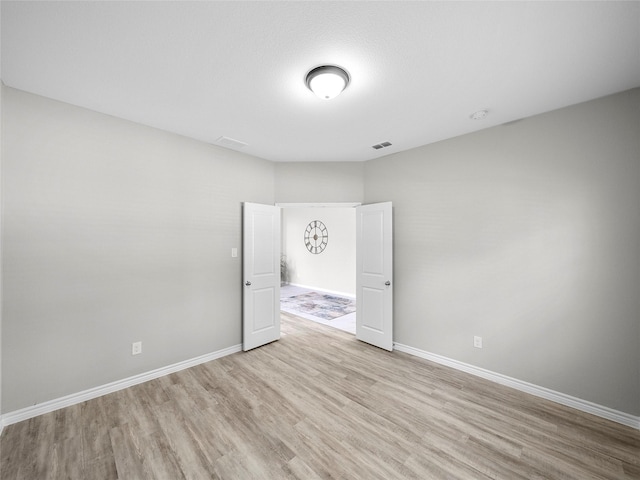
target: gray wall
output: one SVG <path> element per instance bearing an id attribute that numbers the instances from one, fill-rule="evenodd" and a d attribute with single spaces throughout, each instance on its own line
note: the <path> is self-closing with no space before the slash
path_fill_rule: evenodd
<path id="1" fill-rule="evenodd" d="M 364 193 L 363 179 L 364 163 L 360 162 L 327 162 L 323 163 L 301 162 L 275 163 L 275 188 L 276 202 L 283 203 L 362 202 Z"/>
<path id="2" fill-rule="evenodd" d="M 273 203 L 273 163 L 4 87 L 3 221 L 4 289 L 2 350 L 3 412 L 7 412 L 94 387 L 241 343 L 241 258 L 231 258 L 231 247 L 241 248 L 241 202 Z M 131 342 L 143 341 L 143 354 L 131 356 Z"/>
<path id="3" fill-rule="evenodd" d="M 355 297 L 356 283 L 355 273 L 356 269 L 356 226 L 355 207 L 291 207 L 282 209 L 282 254 L 286 256 L 288 274 L 286 280 L 290 283 L 342 294 Z M 328 242 L 325 250 L 319 254 L 313 254 L 308 251 L 304 241 L 304 233 L 309 223 L 314 220 L 322 221 L 328 230 Z"/>
<path id="4" fill-rule="evenodd" d="M 395 341 L 640 416 L 640 261 L 638 246 L 640 242 L 640 89 L 365 163 L 314 164 L 290 163 L 274 164 L 10 89 L 3 89 L 4 141 L 2 162 L 4 290 L 2 327 L 3 413 L 238 344 L 241 340 L 240 260 L 230 258 L 230 248 L 241 246 L 241 202 L 360 202 L 393 201 L 395 218 Z M 143 340 L 143 355 L 130 356 L 131 341 Z M 484 349 L 472 348 L 472 335 L 483 336 Z"/>
<path id="5" fill-rule="evenodd" d="M 395 341 L 639 416 L 640 410 L 640 88 L 369 162 L 365 166 L 365 202 L 393 200 L 395 252 Z M 483 336 L 484 349 L 473 349 L 473 335 Z"/>

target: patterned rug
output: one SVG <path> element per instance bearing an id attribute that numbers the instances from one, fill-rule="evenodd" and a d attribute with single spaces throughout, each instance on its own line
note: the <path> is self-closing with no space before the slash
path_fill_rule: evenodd
<path id="1" fill-rule="evenodd" d="M 354 300 L 348 298 L 327 294 L 322 294 L 314 292 L 307 293 L 281 299 L 281 309 L 295 314 L 297 312 L 318 317 L 327 320 L 331 320 L 356 311 L 356 305 Z"/>

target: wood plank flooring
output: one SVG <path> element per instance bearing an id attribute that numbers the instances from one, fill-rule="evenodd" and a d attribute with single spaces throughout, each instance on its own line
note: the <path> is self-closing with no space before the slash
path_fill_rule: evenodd
<path id="1" fill-rule="evenodd" d="M 169 479 L 346 479 L 509 479 L 640 479 L 640 432 L 402 353 L 385 351 L 363 344 L 347 333 L 283 313 L 282 340 L 249 352 L 233 355 L 4 428 L 0 443 L 0 477 L 4 480 L 67 479 Z"/>

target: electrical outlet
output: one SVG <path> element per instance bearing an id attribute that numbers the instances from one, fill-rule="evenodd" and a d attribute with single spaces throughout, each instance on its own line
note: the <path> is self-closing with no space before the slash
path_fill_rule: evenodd
<path id="1" fill-rule="evenodd" d="M 132 343 L 132 355 L 137 355 L 142 353 L 142 343 L 143 342 L 140 341 Z"/>
<path id="2" fill-rule="evenodd" d="M 477 348 L 483 348 L 482 343 L 482 337 L 478 336 L 474 336 L 473 343 L 474 347 Z"/>
<path id="3" fill-rule="evenodd" d="M 231 251 L 231 256 L 232 258 L 236 258 L 238 255 L 238 249 L 236 248 L 232 248 Z"/>

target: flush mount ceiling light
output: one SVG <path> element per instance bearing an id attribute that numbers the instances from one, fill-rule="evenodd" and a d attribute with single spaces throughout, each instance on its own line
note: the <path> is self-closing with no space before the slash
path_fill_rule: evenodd
<path id="1" fill-rule="evenodd" d="M 315 68 L 308 72 L 306 76 L 306 85 L 315 95 L 322 99 L 328 100 L 333 98 L 340 94 L 349 84 L 350 78 L 347 72 L 343 69 L 337 66 L 331 65 L 324 65 Z"/>

